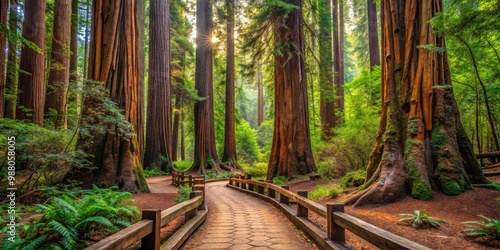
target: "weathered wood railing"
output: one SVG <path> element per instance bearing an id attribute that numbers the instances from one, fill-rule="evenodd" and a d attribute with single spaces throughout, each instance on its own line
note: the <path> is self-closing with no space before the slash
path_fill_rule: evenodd
<path id="1" fill-rule="evenodd" d="M 92 245 L 84 250 L 101 250 L 124 249 L 141 240 L 141 249 L 154 250 L 163 249 L 174 250 L 178 249 L 187 239 L 206 219 L 208 210 L 204 204 L 204 200 L 203 191 L 199 190 L 195 190 L 190 195 L 190 200 L 180 203 L 162 211 L 156 210 L 146 209 L 142 211 L 142 220 Z M 184 225 L 180 228 L 162 244 L 160 244 L 160 229 L 175 219 L 184 214 Z"/>
<path id="2" fill-rule="evenodd" d="M 204 180 L 206 178 L 202 175 L 196 176 L 183 173 L 184 172 L 175 172 L 175 170 L 172 174 L 172 185 L 178 187 L 178 186 L 186 184 L 191 187 L 194 185 L 195 185 L 195 181 L 198 180 L 198 181 L 202 179 Z"/>
<path id="3" fill-rule="evenodd" d="M 246 179 L 240 176 L 238 177 L 230 178 L 228 186 L 268 201 L 283 212 L 297 227 L 310 236 L 313 241 L 322 249 L 348 249 L 345 244 L 345 230 L 350 231 L 361 238 L 381 249 L 430 249 L 424 246 L 394 234 L 370 224 L 352 216 L 344 213 L 344 205 L 341 203 L 327 203 L 326 207 L 322 205 L 307 199 L 307 191 L 299 191 L 297 194 L 288 190 L 289 186 L 278 186 L 268 182 L 258 181 Z M 309 211 L 316 213 L 327 220 L 327 230 L 326 232 L 308 220 Z M 297 211 L 288 204 L 293 201 L 297 203 Z M 276 200 L 276 193 L 280 195 Z"/>
<path id="4" fill-rule="evenodd" d="M 492 152 L 487 152 L 476 154 L 476 157 L 481 160 L 481 165 L 482 163 L 482 159 L 487 158 L 489 158 L 489 161 L 490 165 L 487 165 L 482 167 L 483 170 L 488 169 L 492 169 L 500 167 L 500 151 L 494 151 Z M 500 171 L 495 171 L 485 172 L 483 171 L 484 176 L 493 176 L 500 175 Z"/>

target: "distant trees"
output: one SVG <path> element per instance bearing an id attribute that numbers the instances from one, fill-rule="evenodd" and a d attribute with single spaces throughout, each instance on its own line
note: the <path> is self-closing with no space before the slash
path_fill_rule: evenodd
<path id="1" fill-rule="evenodd" d="M 46 0 L 26 0 L 22 36 L 39 48 L 37 49 L 32 46 L 23 46 L 21 50 L 20 64 L 19 67 L 24 73 L 20 73 L 18 79 L 18 102 L 16 114 L 16 118 L 20 120 L 29 119 L 40 126 L 43 126 L 44 110 L 44 46 L 45 18 Z"/>
<path id="2" fill-rule="evenodd" d="M 380 54 L 378 34 L 377 16 L 377 12 L 376 5 L 374 0 L 367 0 L 367 9 L 368 29 L 369 49 L 369 53 L 370 69 L 377 65 L 380 65 Z"/>
<path id="3" fill-rule="evenodd" d="M 148 88 L 148 106 L 146 132 L 146 149 L 144 157 L 144 167 L 149 168 L 156 166 L 165 169 L 170 169 L 172 165 L 172 133 L 170 77 L 170 28 L 169 1 L 163 0 L 152 0 L 150 3 L 150 33 L 149 38 L 150 46 Z"/>
<path id="4" fill-rule="evenodd" d="M 379 131 L 367 168 L 367 180 L 362 189 L 350 198 L 347 203 L 357 205 L 392 202 L 408 193 L 414 198 L 426 200 L 431 199 L 432 195 L 431 181 L 447 195 L 457 195 L 471 188 L 471 183 L 486 183 L 485 179 L 472 149 L 472 145 L 463 128 L 452 88 L 447 53 L 442 53 L 419 46 L 429 44 L 445 48 L 444 38 L 435 35 L 428 22 L 442 7 L 442 0 L 429 0 L 413 2 L 399 0 L 390 2 L 381 1 L 383 59 L 382 86 L 382 110 Z"/>
<path id="5" fill-rule="evenodd" d="M 270 180 L 274 177 L 279 175 L 291 178 L 299 174 L 304 174 L 315 172 L 316 168 L 312 154 L 309 131 L 309 122 L 307 100 L 307 94 L 306 73 L 304 61 L 304 42 L 302 30 L 302 0 L 287 0 L 279 15 L 273 20 L 273 24 L 276 44 L 275 45 L 277 52 L 274 57 L 274 82 L 275 100 L 273 141 L 270 154 L 269 165 L 266 179 Z"/>
<path id="6" fill-rule="evenodd" d="M 6 84 L 5 83 L 5 70 L 4 72 L 6 53 L 5 49 L 6 43 L 6 32 L 2 31 L 0 34 L 0 118 L 4 118 L 5 88 Z M 6 27 L 7 25 L 8 4 L 8 0 L 0 0 L 0 26 Z"/>

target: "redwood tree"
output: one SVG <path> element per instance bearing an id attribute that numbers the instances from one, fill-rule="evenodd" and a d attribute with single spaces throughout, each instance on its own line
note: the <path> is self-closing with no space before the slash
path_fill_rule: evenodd
<path id="1" fill-rule="evenodd" d="M 378 36 L 377 21 L 377 15 L 376 5 L 374 0 L 367 0 L 367 6 L 368 28 L 369 50 L 370 69 L 377 65 L 380 65 L 380 53 Z"/>
<path id="2" fill-rule="evenodd" d="M 212 8 L 210 0 L 197 0 L 196 13 L 196 52 L 195 75 L 195 87 L 197 90 L 197 95 L 206 99 L 194 103 L 194 127 L 195 131 L 194 162 L 188 172 L 204 173 L 208 170 L 212 169 L 220 172 L 224 168 L 228 170 L 230 169 L 219 161 L 216 149 L 214 125 L 213 94 L 213 56 L 211 40 L 212 36 Z"/>
<path id="3" fill-rule="evenodd" d="M 34 49 L 33 47 L 23 46 L 21 50 L 20 65 L 20 70 L 28 73 L 20 73 L 18 79 L 18 102 L 16 114 L 16 118 L 20 120 L 29 119 L 40 126 L 43 126 L 44 106 L 44 43 L 45 21 L 46 0 L 26 0 L 22 36 L 33 43 L 41 50 Z"/>
<path id="4" fill-rule="evenodd" d="M 72 0 L 71 5 L 71 32 L 70 49 L 71 53 L 70 60 L 70 82 L 72 82 L 76 83 L 78 79 L 78 38 L 78 34 L 79 12 L 79 0 Z"/>
<path id="5" fill-rule="evenodd" d="M 10 96 L 9 98 L 5 98 L 5 110 L 4 117 L 14 119 L 16 112 L 17 90 L 17 72 L 14 70 L 17 66 L 17 40 L 14 36 L 14 38 L 8 40 L 7 72 L 5 88 L 6 88 L 6 94 Z M 8 24 L 11 32 L 17 32 L 18 15 L 17 12 L 17 5 L 11 2 L 9 9 L 9 19 Z"/>
<path id="6" fill-rule="evenodd" d="M 258 104 L 257 121 L 257 125 L 260 126 L 264 120 L 264 90 L 262 82 L 262 75 L 261 68 L 259 68 L 257 72 L 257 77 L 256 75 L 257 80 L 258 94 Z"/>
<path id="7" fill-rule="evenodd" d="M 47 93 L 46 92 L 45 112 L 49 113 L 51 109 L 55 109 L 56 113 L 55 122 L 55 128 L 67 128 L 68 95 L 70 67 L 70 50 L 69 52 L 71 37 L 71 2 L 64 0 L 56 0 L 54 8 L 54 21 L 52 45 L 51 59 Z"/>
<path id="8" fill-rule="evenodd" d="M 226 92 L 225 115 L 225 125 L 224 150 L 222 160 L 223 162 L 227 162 L 227 165 L 233 168 L 243 170 L 237 161 L 235 127 L 235 78 L 235 64 L 234 66 L 235 59 L 234 30 L 234 16 L 235 0 L 226 0 L 226 7 L 228 12 L 227 29 L 227 42 L 226 65 Z"/>
<path id="9" fill-rule="evenodd" d="M 270 180 L 274 177 L 279 175 L 291 178 L 299 174 L 306 174 L 316 171 L 316 167 L 312 155 L 310 140 L 308 120 L 307 89 L 305 64 L 303 55 L 304 49 L 304 42 L 302 30 L 303 19 L 302 18 L 302 0 L 288 0 L 284 2 L 293 8 L 282 11 L 286 13 L 281 15 L 274 20 L 274 31 L 276 44 L 276 48 L 281 53 L 275 53 L 274 60 L 275 109 L 274 116 L 274 126 L 273 139 L 267 175 L 266 179 Z"/>
<path id="10" fill-rule="evenodd" d="M 139 90 L 137 82 L 137 52 L 136 39 L 137 35 L 135 1 L 105 0 L 95 0 L 92 6 L 92 20 L 91 37 L 89 53 L 88 79 L 103 83 L 109 92 L 109 98 L 116 103 L 120 109 L 124 110 L 125 119 L 135 128 L 139 120 L 138 100 Z M 105 187 L 117 185 L 123 190 L 132 192 L 147 191 L 148 189 L 143 172 L 140 157 L 139 146 L 136 137 L 127 135 L 122 132 L 118 124 L 111 122 L 107 124 L 107 131 L 103 133 L 94 130 L 90 133 L 94 136 L 90 139 L 81 135 L 78 142 L 89 155 L 89 160 L 96 169 L 81 173 L 74 172 L 81 181 L 87 186 L 92 183 Z M 81 116 L 91 120 L 97 107 L 106 104 L 92 96 L 86 96 Z M 94 122 L 99 123 L 99 119 Z"/>
<path id="11" fill-rule="evenodd" d="M 438 188 L 448 195 L 457 195 L 471 188 L 471 183 L 487 183 L 473 152 L 471 143 L 463 129 L 453 92 L 446 51 L 441 53 L 418 46 L 421 45 L 434 45 L 438 47 L 445 47 L 444 38 L 434 35 L 428 21 L 443 9 L 441 0 L 408 1 L 402 0 L 394 1 L 381 1 L 382 41 L 383 52 L 382 77 L 382 98 L 383 102 L 380 125 L 375 145 L 370 157 L 370 161 L 367 167 L 367 180 L 362 189 L 347 200 L 348 204 L 360 205 L 391 202 L 404 196 L 407 191 L 415 198 L 427 200 L 432 198 L 432 188 Z"/>
<path id="12" fill-rule="evenodd" d="M 5 61 L 6 53 L 5 49 L 6 45 L 6 32 L 2 31 L 0 34 L 0 118 L 4 118 L 4 107 L 5 85 L 6 87 L 5 80 Z M 7 25 L 8 4 L 8 0 L 0 0 L 0 30 L 6 27 Z"/>
<path id="13" fill-rule="evenodd" d="M 172 139 L 171 116 L 170 83 L 170 40 L 169 27 L 170 29 L 169 1 L 163 0 L 152 0 L 150 3 L 150 40 L 149 73 L 148 96 L 148 112 L 146 130 L 146 149 L 144 157 L 144 166 L 149 168 L 155 165 L 164 168 L 171 165 L 172 154 L 171 153 Z M 162 162 L 164 156 L 168 162 Z"/>

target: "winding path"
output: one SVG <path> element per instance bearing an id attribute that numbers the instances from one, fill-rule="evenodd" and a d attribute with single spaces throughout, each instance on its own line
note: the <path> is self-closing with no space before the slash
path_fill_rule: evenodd
<path id="1" fill-rule="evenodd" d="M 209 207 L 209 212 L 207 220 L 190 238 L 184 245 L 182 249 L 253 249 L 279 249 L 302 250 L 316 249 L 286 217 L 269 204 L 254 197 L 239 192 L 226 187 L 227 182 L 206 183 L 207 203 Z"/>

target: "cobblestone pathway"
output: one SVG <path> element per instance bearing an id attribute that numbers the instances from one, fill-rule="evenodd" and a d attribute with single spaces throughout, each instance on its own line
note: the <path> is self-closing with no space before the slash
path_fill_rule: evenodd
<path id="1" fill-rule="evenodd" d="M 286 217 L 268 203 L 256 198 L 229 188 L 225 187 L 226 183 L 219 182 L 217 183 L 208 183 L 206 187 L 209 212 L 207 220 L 190 238 L 184 245 L 182 249 L 253 249 L 279 249 L 302 250 L 316 249 Z"/>

